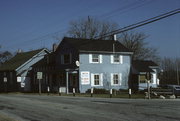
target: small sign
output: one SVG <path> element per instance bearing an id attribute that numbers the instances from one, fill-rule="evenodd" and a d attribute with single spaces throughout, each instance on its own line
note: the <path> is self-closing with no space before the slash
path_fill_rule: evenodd
<path id="1" fill-rule="evenodd" d="M 17 77 L 17 82 L 21 82 L 22 78 L 21 80 L 21 77 Z"/>
<path id="2" fill-rule="evenodd" d="M 4 77 L 4 81 L 6 84 L 7 80 L 7 77 Z"/>
<path id="3" fill-rule="evenodd" d="M 129 91 L 130 96 L 132 93 L 130 88 Z"/>
<path id="4" fill-rule="evenodd" d="M 90 79 L 89 72 L 87 71 L 82 71 L 81 74 L 81 84 L 85 84 L 84 85 L 90 84 Z"/>
<path id="5" fill-rule="evenodd" d="M 42 72 L 37 72 L 37 79 L 42 79 Z"/>
<path id="6" fill-rule="evenodd" d="M 25 87 L 25 83 L 23 81 L 21 84 L 21 88 L 24 88 Z"/>

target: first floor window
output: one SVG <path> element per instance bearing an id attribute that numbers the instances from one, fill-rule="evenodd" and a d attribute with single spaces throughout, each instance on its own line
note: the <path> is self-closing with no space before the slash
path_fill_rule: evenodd
<path id="1" fill-rule="evenodd" d="M 96 75 L 98 74 L 94 75 L 94 85 L 99 85 L 100 83 L 99 84 L 100 80 L 100 75 Z"/>
<path id="2" fill-rule="evenodd" d="M 111 85 L 121 85 L 121 80 L 122 76 L 121 72 L 120 74 L 118 73 L 114 73 L 112 74 L 111 75 Z"/>
<path id="3" fill-rule="evenodd" d="M 118 74 L 114 74 L 113 77 L 113 84 L 118 84 L 119 80 L 119 78 Z"/>
<path id="4" fill-rule="evenodd" d="M 103 74 L 91 74 L 91 85 L 94 86 L 103 86 Z"/>
<path id="5" fill-rule="evenodd" d="M 146 80 L 146 75 L 139 75 L 139 83 L 147 83 Z"/>

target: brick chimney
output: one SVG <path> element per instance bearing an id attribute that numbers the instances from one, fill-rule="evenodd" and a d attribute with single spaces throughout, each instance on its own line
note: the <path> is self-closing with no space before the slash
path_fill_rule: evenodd
<path id="1" fill-rule="evenodd" d="M 17 51 L 17 55 L 18 54 L 23 52 L 22 49 L 18 49 Z"/>
<path id="2" fill-rule="evenodd" d="M 52 47 L 53 51 L 54 52 L 55 52 L 58 46 L 55 42 L 53 45 L 53 49 Z"/>
<path id="3" fill-rule="evenodd" d="M 116 41 L 117 41 L 117 35 L 115 33 L 113 36 L 113 40 Z"/>

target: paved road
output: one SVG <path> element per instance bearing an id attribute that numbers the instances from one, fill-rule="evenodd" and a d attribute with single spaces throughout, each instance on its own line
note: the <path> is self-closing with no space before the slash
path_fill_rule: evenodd
<path id="1" fill-rule="evenodd" d="M 118 99 L 96 98 L 86 98 L 70 97 L 48 96 L 28 95 L 18 94 L 0 94 L 0 121 L 180 121 L 180 99 L 170 100 L 171 99 L 165 100 L 155 100 L 133 99 Z"/>

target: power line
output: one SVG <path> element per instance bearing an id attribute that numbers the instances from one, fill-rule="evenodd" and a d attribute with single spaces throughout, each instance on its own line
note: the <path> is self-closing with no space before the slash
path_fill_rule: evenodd
<path id="1" fill-rule="evenodd" d="M 139 2 L 136 1 L 132 3 L 126 5 L 122 7 L 117 9 L 105 14 L 104 14 L 99 17 L 102 17 L 106 19 L 110 18 L 111 17 L 116 16 L 116 12 L 118 15 L 121 14 L 128 12 L 132 10 L 146 5 L 147 4 L 152 3 L 150 2 L 155 2 L 151 0 L 149 1 L 141 0 L 143 1 L 137 1 Z"/>
<path id="2" fill-rule="evenodd" d="M 115 34 L 118 34 L 129 30 L 134 29 L 138 27 L 143 26 L 147 24 L 153 23 L 154 22 L 168 17 L 174 15 L 178 13 L 180 13 L 180 8 L 173 10 L 169 12 L 159 15 L 155 17 L 153 17 L 149 19 L 143 21 L 133 24 L 130 25 L 116 30 L 110 32 L 99 36 L 94 37 L 97 39 L 100 38 L 103 38 L 111 36 Z"/>

